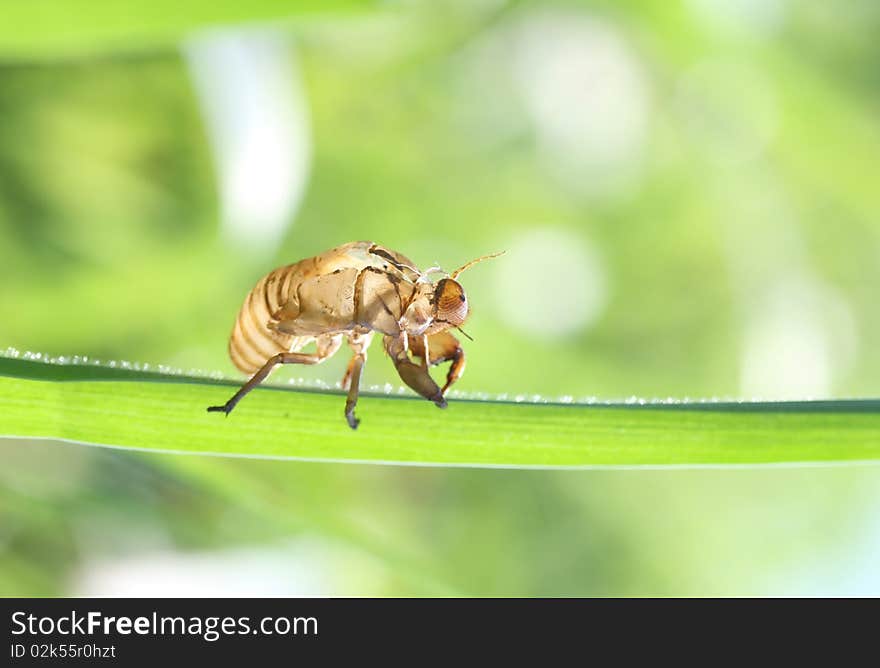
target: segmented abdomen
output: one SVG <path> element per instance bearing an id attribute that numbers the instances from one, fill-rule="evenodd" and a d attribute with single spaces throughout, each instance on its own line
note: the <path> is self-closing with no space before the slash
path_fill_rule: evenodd
<path id="1" fill-rule="evenodd" d="M 304 345 L 303 338 L 277 332 L 267 327 L 274 313 L 288 301 L 299 267 L 299 263 L 279 268 L 264 276 L 249 293 L 245 299 L 234 325 L 229 341 L 229 355 L 234 365 L 242 372 L 252 374 L 265 364 L 268 359 L 279 352 L 285 352 L 298 349 Z"/>

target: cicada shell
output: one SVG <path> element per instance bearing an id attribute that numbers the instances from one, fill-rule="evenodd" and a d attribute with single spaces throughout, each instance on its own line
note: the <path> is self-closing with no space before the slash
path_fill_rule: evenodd
<path id="1" fill-rule="evenodd" d="M 376 332 L 382 336 L 384 348 L 404 383 L 440 408 L 446 407 L 445 394 L 464 372 L 465 356 L 458 340 L 448 330 L 460 327 L 469 314 L 467 297 L 456 276 L 473 264 L 498 254 L 481 257 L 434 282 L 430 276 L 438 270 L 420 271 L 408 257 L 367 240 L 345 244 L 321 254 L 275 270 L 262 277 L 246 297 L 236 319 L 229 341 L 229 357 L 239 370 L 252 376 L 226 404 L 207 408 L 228 414 L 249 391 L 265 379 L 278 364 L 318 364 L 335 354 L 345 340 L 353 353 L 342 384 L 348 393 L 345 408 L 346 421 L 354 430 L 360 422 L 354 415 L 361 372 L 366 361 L 369 344 Z M 451 362 L 442 389 L 427 372 L 430 366 Z M 316 344 L 313 352 L 302 351 L 310 343 Z"/>

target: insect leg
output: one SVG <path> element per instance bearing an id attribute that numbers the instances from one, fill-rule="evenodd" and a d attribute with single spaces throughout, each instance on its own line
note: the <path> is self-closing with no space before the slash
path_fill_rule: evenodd
<path id="1" fill-rule="evenodd" d="M 228 415 L 235 407 L 240 400 L 264 380 L 278 364 L 303 364 L 310 365 L 320 363 L 335 353 L 341 343 L 341 336 L 319 339 L 317 351 L 311 354 L 304 353 L 282 352 L 272 356 L 266 362 L 225 404 L 217 406 L 211 406 L 207 408 L 207 412 L 222 412 Z"/>
<path id="2" fill-rule="evenodd" d="M 399 337 L 386 336 L 384 340 L 385 347 L 395 366 L 401 379 L 412 389 L 420 395 L 433 402 L 440 408 L 445 408 L 447 404 L 440 389 L 428 373 L 427 367 L 413 363 L 409 358 L 407 351 Z"/>
<path id="3" fill-rule="evenodd" d="M 452 361 L 447 374 L 447 378 L 442 390 L 443 395 L 461 377 L 465 368 L 465 357 L 464 352 L 457 338 L 447 332 L 442 332 L 429 337 L 429 352 L 432 365 L 447 361 Z"/>
<path id="4" fill-rule="evenodd" d="M 441 392 L 445 395 L 445 394 L 450 387 L 460 378 L 464 371 L 465 365 L 465 357 L 463 349 L 458 347 L 455 352 L 449 369 L 447 375 L 447 379 Z"/>
<path id="5" fill-rule="evenodd" d="M 359 392 L 359 385 L 361 372 L 365 361 L 364 354 L 355 354 L 352 359 L 347 372 L 346 377 L 349 382 L 348 393 L 345 405 L 345 416 L 349 426 L 353 429 L 357 429 L 360 420 L 354 414 L 354 410 L 357 404 Z"/>
<path id="6" fill-rule="evenodd" d="M 463 374 L 465 366 L 465 354 L 457 338 L 448 332 L 444 331 L 428 336 L 427 341 L 427 352 L 422 341 L 412 340 L 410 347 L 413 355 L 420 357 L 432 366 L 451 360 L 451 365 L 447 373 L 446 382 L 441 391 L 444 396 L 447 391 Z"/>
<path id="7" fill-rule="evenodd" d="M 354 414 L 354 410 L 357 405 L 361 372 L 366 360 L 367 355 L 366 351 L 372 339 L 372 332 L 364 334 L 353 334 L 349 336 L 349 343 L 354 352 L 342 382 L 343 388 L 347 388 L 348 392 L 345 407 L 345 416 L 350 428 L 356 429 L 360 421 Z"/>

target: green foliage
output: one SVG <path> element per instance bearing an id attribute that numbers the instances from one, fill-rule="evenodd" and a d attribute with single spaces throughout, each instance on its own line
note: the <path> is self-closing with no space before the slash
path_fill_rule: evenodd
<path id="1" fill-rule="evenodd" d="M 0 57 L 36 57 L 40 58 L 89 54 L 108 51 L 132 51 L 172 47 L 194 30 L 232 24 L 264 22 L 336 14 L 365 9 L 375 4 L 373 0 L 254 0 L 244 3 L 237 0 L 197 0 L 183 3 L 172 0 L 157 0 L 144 4 L 112 0 L 35 0 L 31 2 L 4 2 L 0 7 Z"/>

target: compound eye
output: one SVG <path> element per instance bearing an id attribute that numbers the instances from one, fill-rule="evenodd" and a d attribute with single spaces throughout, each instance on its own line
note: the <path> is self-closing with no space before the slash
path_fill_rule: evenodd
<path id="1" fill-rule="evenodd" d="M 435 320 L 445 322 L 454 327 L 459 326 L 464 322 L 468 314 L 468 306 L 464 290 L 459 283 L 451 279 L 443 279 L 437 283 L 435 291 Z"/>

